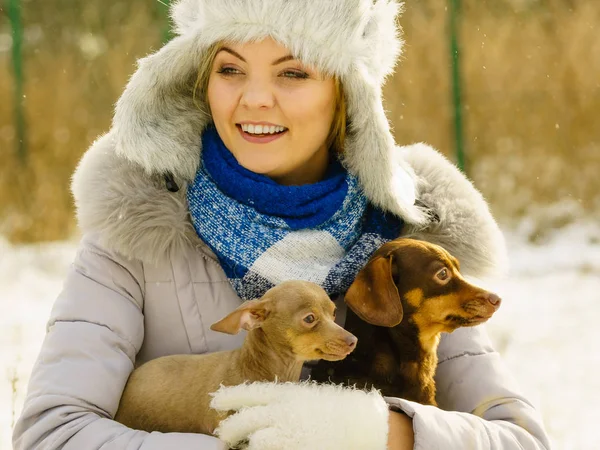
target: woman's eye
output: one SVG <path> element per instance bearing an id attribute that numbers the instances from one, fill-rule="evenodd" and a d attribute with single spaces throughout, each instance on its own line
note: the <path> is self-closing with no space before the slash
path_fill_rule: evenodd
<path id="1" fill-rule="evenodd" d="M 309 76 L 306 72 L 295 70 L 290 70 L 282 72 L 284 73 L 281 74 L 286 78 L 305 79 L 309 77 Z"/>
<path id="2" fill-rule="evenodd" d="M 439 280 L 444 281 L 448 279 L 449 275 L 448 270 L 445 268 L 437 272 L 436 276 Z"/>
<path id="3" fill-rule="evenodd" d="M 229 75 L 240 74 L 241 72 L 237 69 L 230 67 L 222 67 L 217 70 L 217 73 L 225 75 Z"/>
<path id="4" fill-rule="evenodd" d="M 313 314 L 309 314 L 303 319 L 305 323 L 311 324 L 316 320 L 315 316 Z"/>

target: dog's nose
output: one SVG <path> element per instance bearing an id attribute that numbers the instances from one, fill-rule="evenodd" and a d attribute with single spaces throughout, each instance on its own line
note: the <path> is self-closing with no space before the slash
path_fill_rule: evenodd
<path id="1" fill-rule="evenodd" d="M 484 294 L 479 294 L 478 297 L 484 300 L 486 300 L 490 302 L 493 306 L 497 308 L 499 307 L 501 302 L 501 298 L 497 295 L 493 293 L 486 293 Z"/>
<path id="2" fill-rule="evenodd" d="M 493 306 L 498 307 L 499 307 L 501 302 L 501 298 L 497 295 L 493 293 L 490 293 L 488 297 L 488 300 Z"/>
<path id="3" fill-rule="evenodd" d="M 348 347 L 353 348 L 357 343 L 358 339 L 353 335 L 350 335 L 346 337 L 345 341 L 348 346 Z"/>

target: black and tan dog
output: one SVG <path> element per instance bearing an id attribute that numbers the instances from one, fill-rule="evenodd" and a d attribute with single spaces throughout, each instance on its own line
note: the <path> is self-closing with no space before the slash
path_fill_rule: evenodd
<path id="1" fill-rule="evenodd" d="M 345 360 L 337 363 L 322 361 L 312 370 L 311 376 L 314 380 L 356 385 L 360 388 L 373 386 L 381 390 L 384 395 L 404 398 L 425 404 L 436 405 L 434 376 L 437 364 L 437 349 L 442 332 L 451 332 L 460 327 L 477 325 L 488 320 L 500 306 L 501 301 L 499 297 L 467 282 L 460 274 L 459 262 L 442 247 L 429 243 L 412 239 L 398 239 L 385 244 L 377 250 L 367 264 L 359 273 L 347 293 L 345 300 L 349 307 L 345 328 L 357 337 L 359 344 L 353 354 Z"/>

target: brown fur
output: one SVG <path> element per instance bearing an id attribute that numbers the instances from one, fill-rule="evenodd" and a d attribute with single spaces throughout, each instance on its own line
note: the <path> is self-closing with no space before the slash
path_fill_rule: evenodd
<path id="1" fill-rule="evenodd" d="M 321 362 L 313 369 L 312 378 L 318 381 L 330 381 L 357 384 L 359 388 L 373 386 L 383 391 L 384 395 L 404 398 L 425 404 L 436 405 L 434 376 L 437 365 L 437 349 L 442 332 L 451 332 L 459 327 L 477 325 L 489 319 L 501 304 L 499 297 L 467 282 L 460 274 L 459 262 L 442 247 L 427 242 L 411 239 L 397 239 L 382 246 L 359 273 L 346 294 L 346 302 L 349 307 L 345 328 L 358 336 L 361 344 L 349 358 L 337 364 Z M 444 272 L 446 268 L 447 280 L 442 280 Z"/>
<path id="2" fill-rule="evenodd" d="M 236 385 L 248 381 L 298 381 L 304 361 L 321 359 L 342 360 L 355 348 L 357 338 L 334 322 L 335 306 L 322 288 L 315 284 L 302 281 L 287 281 L 269 290 L 261 299 L 248 301 L 226 317 L 213 325 L 210 329 L 232 334 L 238 333 L 242 327 L 249 331 L 242 347 L 235 350 L 202 355 L 171 355 L 152 360 L 133 371 L 124 390 L 115 420 L 132 428 L 146 431 L 212 433 L 223 416 L 210 408 L 211 393 L 216 391 L 220 385 Z M 304 320 L 311 314 L 315 319 L 311 325 Z"/>

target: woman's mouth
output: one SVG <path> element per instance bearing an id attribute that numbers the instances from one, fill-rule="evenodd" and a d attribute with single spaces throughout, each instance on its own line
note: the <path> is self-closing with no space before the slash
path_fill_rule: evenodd
<path id="1" fill-rule="evenodd" d="M 236 127 L 245 140 L 252 143 L 268 143 L 280 138 L 287 133 L 288 129 L 282 126 L 268 125 L 238 124 L 236 124 Z"/>

